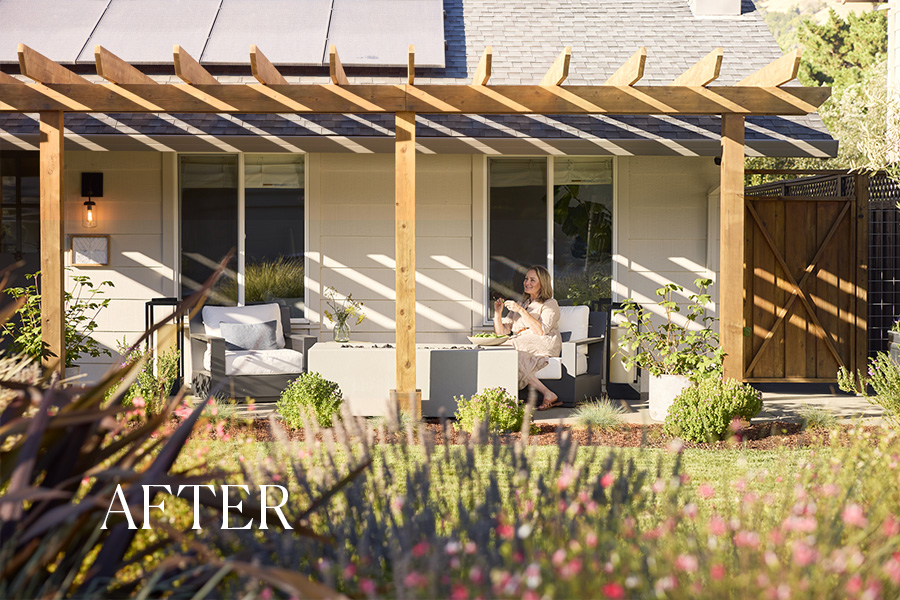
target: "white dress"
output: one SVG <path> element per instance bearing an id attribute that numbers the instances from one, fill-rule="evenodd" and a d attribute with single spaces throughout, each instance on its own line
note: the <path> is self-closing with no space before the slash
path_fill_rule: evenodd
<path id="1" fill-rule="evenodd" d="M 503 344 L 515 347 L 518 352 L 518 367 L 519 389 L 525 388 L 529 378 L 547 365 L 549 357 L 559 356 L 561 351 L 561 337 L 559 331 L 560 309 L 557 301 L 552 298 L 543 302 L 534 302 L 528 301 L 523 305 L 527 312 L 542 324 L 543 334 L 538 334 L 534 332 L 527 326 L 519 313 L 513 313 L 509 316 L 503 318 L 503 324 L 511 326 L 512 336 Z"/>

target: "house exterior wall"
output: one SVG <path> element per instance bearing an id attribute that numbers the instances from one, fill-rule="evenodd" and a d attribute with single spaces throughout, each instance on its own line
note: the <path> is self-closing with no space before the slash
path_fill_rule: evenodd
<path id="1" fill-rule="evenodd" d="M 174 153 L 136 152 L 71 152 L 67 154 L 67 237 L 77 233 L 110 234 L 110 264 L 106 267 L 72 267 L 67 283 L 71 290 L 73 275 L 88 275 L 96 283 L 108 279 L 116 285 L 106 293 L 114 301 L 99 316 L 95 339 L 114 352 L 118 340 L 134 341 L 144 329 L 144 309 L 147 299 L 177 295 L 177 162 Z M 308 154 L 307 159 L 307 323 L 294 328 L 329 341 L 332 325 L 323 318 L 327 306 L 323 291 L 330 286 L 363 302 L 367 320 L 351 329 L 358 339 L 388 344 L 394 341 L 394 156 L 389 154 Z M 671 280 L 690 289 L 695 278 L 716 275 L 718 246 L 718 168 L 709 157 L 618 157 L 615 166 L 616 204 L 615 211 L 616 297 L 655 302 L 654 289 Z M 486 259 L 486 157 L 482 155 L 417 155 L 417 341 L 424 342 L 466 343 L 466 335 L 484 326 L 483 281 Z M 98 201 L 100 225 L 92 231 L 81 228 L 80 172 L 104 172 L 104 197 Z M 97 379 L 113 359 L 84 357 L 80 362 L 89 379 Z"/>
<path id="2" fill-rule="evenodd" d="M 124 336 L 129 343 L 135 341 L 144 330 L 144 303 L 153 297 L 174 296 L 175 290 L 172 199 L 169 186 L 163 183 L 174 175 L 167 169 L 164 177 L 163 163 L 171 160 L 170 155 L 156 152 L 96 152 L 74 151 L 66 153 L 66 245 L 65 262 L 67 266 L 66 289 L 73 290 L 73 276 L 87 275 L 95 285 L 103 281 L 112 281 L 114 288 L 103 287 L 103 297 L 112 298 L 109 307 L 99 312 L 96 319 L 98 325 L 93 337 L 116 356 L 116 345 Z M 109 265 L 94 267 L 72 267 L 70 251 L 72 234 L 110 235 Z M 98 224 L 96 228 L 84 229 L 81 220 L 84 199 L 81 195 L 81 172 L 103 172 L 104 195 L 97 199 Z M 113 358 L 84 356 L 79 361 L 80 370 L 91 380 L 97 379 L 112 362 Z"/>
<path id="3" fill-rule="evenodd" d="M 616 181 L 618 202 L 616 207 L 617 237 L 616 270 L 614 292 L 618 299 L 632 298 L 642 303 L 655 303 L 658 299 L 654 291 L 666 283 L 675 283 L 685 288 L 685 294 L 675 300 L 686 302 L 688 293 L 697 291 L 692 282 L 700 277 L 718 280 L 718 200 L 719 168 L 710 157 L 628 157 L 617 159 Z M 714 305 L 709 312 L 715 317 Z M 716 294 L 714 284 L 709 292 Z"/>

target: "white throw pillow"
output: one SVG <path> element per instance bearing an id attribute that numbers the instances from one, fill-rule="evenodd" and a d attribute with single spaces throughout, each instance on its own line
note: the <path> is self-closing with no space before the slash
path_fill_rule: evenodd
<path id="1" fill-rule="evenodd" d="M 202 317 L 206 334 L 215 337 L 222 337 L 220 326 L 222 322 L 250 324 L 276 320 L 276 341 L 278 349 L 285 348 L 285 339 L 281 324 L 281 316 L 279 304 L 270 303 L 242 307 L 228 306 L 205 306 L 202 310 Z"/>

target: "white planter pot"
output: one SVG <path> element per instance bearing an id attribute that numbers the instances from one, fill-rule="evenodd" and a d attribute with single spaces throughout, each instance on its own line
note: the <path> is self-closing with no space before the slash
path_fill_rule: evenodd
<path id="1" fill-rule="evenodd" d="M 651 376 L 649 382 L 649 413 L 651 418 L 656 421 L 664 421 L 670 407 L 675 399 L 681 391 L 690 385 L 690 381 L 687 377 L 678 375 L 662 375 L 658 377 Z"/>

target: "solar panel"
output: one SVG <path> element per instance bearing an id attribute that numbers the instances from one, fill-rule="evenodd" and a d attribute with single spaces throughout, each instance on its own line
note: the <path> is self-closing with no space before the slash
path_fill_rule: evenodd
<path id="1" fill-rule="evenodd" d="M 173 46 L 178 43 L 194 58 L 200 57 L 219 8 L 219 0 L 192 0 L 188 2 L 177 0 L 155 0 L 151 2 L 140 0 L 111 0 L 110 5 L 80 56 L 77 62 L 93 62 L 94 45 L 99 44 L 126 61 L 136 64 L 171 64 L 173 60 Z M 241 62 L 249 62 L 248 56 Z"/>
<path id="2" fill-rule="evenodd" d="M 205 51 L 200 59 L 205 64 L 237 64 L 249 62 L 249 45 L 256 44 L 269 60 L 276 64 L 297 65 L 321 65 L 331 8 L 331 0 L 270 0 L 262 4 L 257 0 L 224 0 Z"/>
<path id="3" fill-rule="evenodd" d="M 443 0 L 335 0 L 329 35 L 322 62 L 327 62 L 327 45 L 335 44 L 343 65 L 388 66 L 406 66 L 408 62 L 408 45 L 415 44 L 416 66 L 445 67 Z"/>
<path id="4" fill-rule="evenodd" d="M 52 0 L 0 0 L 0 62 L 17 62 L 17 44 L 23 43 L 51 59 L 60 62 L 71 63 L 75 61 L 84 44 L 107 5 L 106 0 L 71 0 L 67 2 L 60 2 Z"/>

